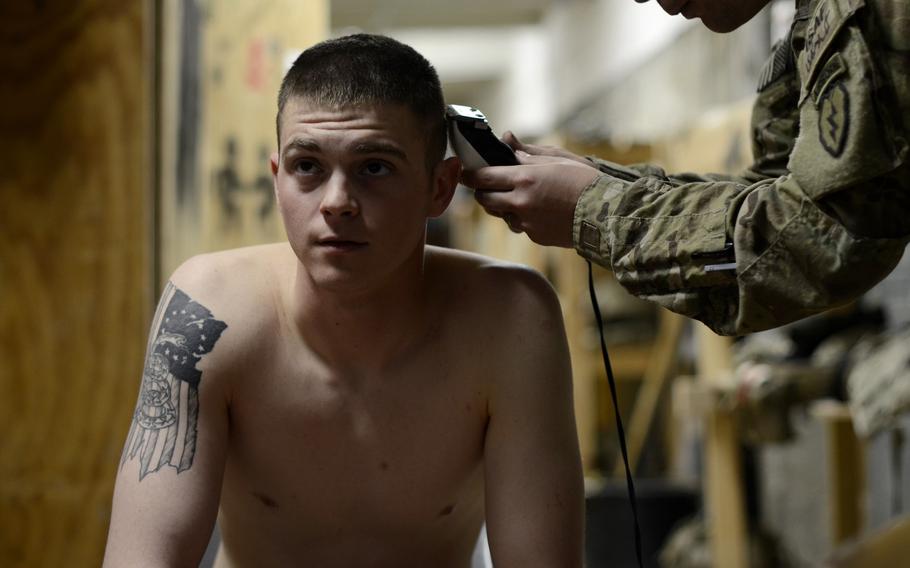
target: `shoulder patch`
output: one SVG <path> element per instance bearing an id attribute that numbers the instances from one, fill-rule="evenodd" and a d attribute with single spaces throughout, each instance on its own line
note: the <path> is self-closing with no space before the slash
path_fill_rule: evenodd
<path id="1" fill-rule="evenodd" d="M 818 107 L 821 98 L 832 84 L 838 79 L 843 77 L 847 72 L 847 66 L 842 57 L 839 53 L 835 53 L 825 64 L 818 76 L 812 89 L 812 95 L 816 105 Z"/>
<path id="2" fill-rule="evenodd" d="M 840 31 L 855 13 L 865 5 L 865 0 L 819 0 L 812 13 L 807 26 L 805 49 L 800 55 L 799 66 L 803 88 L 800 98 L 800 105 L 810 92 L 820 63 L 824 59 L 829 47 L 834 41 Z"/>
<path id="3" fill-rule="evenodd" d="M 818 131 L 819 139 L 823 147 L 832 157 L 837 158 L 842 154 L 849 131 L 849 108 L 850 102 L 849 93 L 844 84 L 843 79 L 823 92 L 819 104 Z"/>
<path id="4" fill-rule="evenodd" d="M 818 4 L 810 19 L 807 30 L 807 34 L 805 50 L 807 64 L 811 67 L 821 50 L 822 46 L 826 44 L 828 39 L 832 33 L 834 28 L 834 14 L 831 6 L 833 2 L 822 0 Z"/>

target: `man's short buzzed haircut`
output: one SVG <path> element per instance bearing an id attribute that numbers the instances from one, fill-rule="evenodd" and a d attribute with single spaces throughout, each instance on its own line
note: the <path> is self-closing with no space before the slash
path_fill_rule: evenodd
<path id="1" fill-rule="evenodd" d="M 432 65 L 413 48 L 386 36 L 365 34 L 355 34 L 325 41 L 311 47 L 301 53 L 283 79 L 279 93 L 277 123 L 280 148 L 281 117 L 288 101 L 298 97 L 309 103 L 335 109 L 370 104 L 399 104 L 413 112 L 420 123 L 425 124 L 428 132 L 427 160 L 431 167 L 443 159 L 446 148 L 445 104 L 438 75 Z"/>

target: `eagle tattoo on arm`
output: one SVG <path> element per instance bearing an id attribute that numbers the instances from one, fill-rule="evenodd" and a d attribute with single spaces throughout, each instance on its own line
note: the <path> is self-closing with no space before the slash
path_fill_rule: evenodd
<path id="1" fill-rule="evenodd" d="M 214 317 L 209 309 L 193 300 L 184 292 L 168 282 L 155 314 L 149 341 L 138 400 L 120 463 L 121 468 L 128 460 L 139 459 L 140 480 L 166 466 L 175 467 L 178 474 L 192 467 L 195 453 L 199 410 L 198 389 L 203 373 L 195 366 L 207 353 L 211 352 L 227 325 Z"/>

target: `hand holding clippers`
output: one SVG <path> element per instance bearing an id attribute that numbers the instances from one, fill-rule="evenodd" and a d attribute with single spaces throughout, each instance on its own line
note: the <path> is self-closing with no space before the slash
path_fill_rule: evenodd
<path id="1" fill-rule="evenodd" d="M 454 151 L 461 160 L 465 170 L 475 170 L 481 167 L 507 165 L 518 165 L 519 163 L 512 149 L 495 136 L 484 114 L 476 108 L 459 105 L 448 105 L 446 111 L 446 118 L 448 127 L 449 137 Z"/>

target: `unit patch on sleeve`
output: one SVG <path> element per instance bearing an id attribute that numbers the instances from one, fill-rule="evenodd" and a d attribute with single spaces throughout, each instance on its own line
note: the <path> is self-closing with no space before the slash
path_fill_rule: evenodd
<path id="1" fill-rule="evenodd" d="M 840 156 L 844 149 L 849 130 L 849 106 L 850 102 L 849 94 L 842 80 L 826 90 L 819 102 L 819 116 L 818 120 L 819 138 L 822 145 L 831 156 L 836 158 Z"/>

